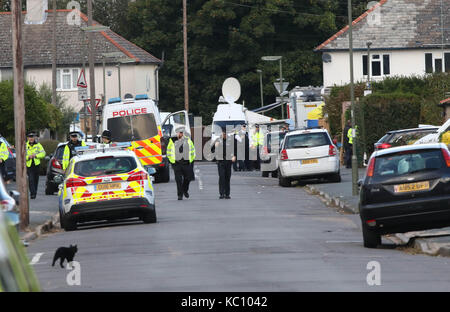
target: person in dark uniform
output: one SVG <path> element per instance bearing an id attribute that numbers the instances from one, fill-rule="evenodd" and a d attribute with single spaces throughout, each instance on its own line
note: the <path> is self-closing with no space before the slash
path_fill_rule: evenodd
<path id="1" fill-rule="evenodd" d="M 62 170 L 66 170 L 69 164 L 71 158 L 74 156 L 75 152 L 75 147 L 84 146 L 86 146 L 85 142 L 80 139 L 80 136 L 78 132 L 74 131 L 69 134 L 70 138 L 64 149 L 62 165 Z"/>
<path id="2" fill-rule="evenodd" d="M 6 179 L 6 174 L 7 176 L 6 170 L 6 166 L 5 164 L 7 160 L 9 157 L 9 152 L 5 142 L 0 141 L 0 168 L 1 176 L 5 181 Z"/>
<path id="3" fill-rule="evenodd" d="M 351 128 L 351 122 L 352 121 L 348 120 L 345 127 L 343 131 L 344 155 L 344 161 L 346 168 L 350 168 L 352 167 L 351 163 L 352 153 L 352 145 L 349 141 L 348 133 Z"/>
<path id="4" fill-rule="evenodd" d="M 176 129 L 177 136 L 174 140 L 170 139 L 167 148 L 167 157 L 173 168 L 177 187 L 178 200 L 183 200 L 183 195 L 187 198 L 189 198 L 189 185 L 192 180 L 194 180 L 193 163 L 195 159 L 195 148 L 191 139 L 184 135 L 185 130 L 183 126 Z"/>
<path id="5" fill-rule="evenodd" d="M 110 144 L 112 143 L 111 138 L 112 136 L 111 131 L 106 129 L 106 130 L 103 131 L 101 138 L 101 143 L 106 144 Z"/>
<path id="6" fill-rule="evenodd" d="M 27 136 L 28 141 L 26 145 L 26 163 L 29 182 L 30 198 L 35 200 L 37 193 L 39 179 L 40 161 L 44 158 L 46 154 L 44 149 L 41 144 L 36 141 L 36 134 L 30 132 Z"/>
<path id="7" fill-rule="evenodd" d="M 216 154 L 216 159 L 218 167 L 219 181 L 219 189 L 220 199 L 230 199 L 230 184 L 232 168 L 232 164 L 236 162 L 237 156 L 237 141 L 234 134 L 230 134 L 230 137 L 228 137 L 225 129 L 222 129 L 222 137 L 217 139 L 214 143 L 212 150 L 213 153 L 219 153 L 218 155 Z"/>

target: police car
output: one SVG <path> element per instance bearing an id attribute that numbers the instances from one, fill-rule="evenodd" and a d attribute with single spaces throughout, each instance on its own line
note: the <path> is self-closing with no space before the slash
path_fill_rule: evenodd
<path id="1" fill-rule="evenodd" d="M 67 231 L 76 230 L 77 224 L 92 221 L 121 219 L 138 217 L 145 223 L 156 223 L 156 217 L 154 191 L 150 174 L 154 174 L 154 168 L 145 169 L 133 151 L 125 149 L 131 144 L 123 143 L 106 145 L 100 144 L 75 148 L 77 155 L 72 158 L 66 171 L 64 177 L 60 175 L 55 178 L 56 182 L 60 183 L 58 196 L 61 227 Z"/>

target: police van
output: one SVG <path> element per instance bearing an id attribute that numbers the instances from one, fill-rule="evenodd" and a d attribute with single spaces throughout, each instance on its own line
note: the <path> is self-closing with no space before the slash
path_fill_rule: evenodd
<path id="1" fill-rule="evenodd" d="M 111 98 L 103 109 L 102 116 L 102 131 L 107 129 L 111 131 L 112 139 L 113 142 L 131 142 L 130 150 L 134 151 L 143 166 L 146 167 L 150 166 L 156 169 L 155 182 L 168 182 L 170 178 L 169 171 L 169 163 L 166 154 L 166 141 L 163 136 L 162 129 L 162 123 L 158 107 L 153 100 L 149 98 L 146 94 L 137 95 L 133 98 L 127 98 L 122 100 L 121 98 Z M 186 111 L 181 111 L 169 115 L 169 118 L 176 114 L 184 114 L 183 120 L 188 120 Z"/>

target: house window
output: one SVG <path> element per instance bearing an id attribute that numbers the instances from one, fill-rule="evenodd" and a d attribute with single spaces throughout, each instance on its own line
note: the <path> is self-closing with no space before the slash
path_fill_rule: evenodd
<path id="1" fill-rule="evenodd" d="M 373 76 L 391 75 L 390 74 L 390 55 L 388 54 L 383 55 L 375 54 L 376 55 L 371 55 L 371 66 L 370 68 L 372 77 Z M 367 62 L 368 58 L 367 54 L 362 56 L 363 68 L 363 74 L 364 76 L 368 75 L 368 69 Z"/>
<path id="2" fill-rule="evenodd" d="M 438 73 L 442 73 L 442 59 L 435 59 L 435 72 Z"/>
<path id="3" fill-rule="evenodd" d="M 450 72 L 450 53 L 445 53 L 445 72 Z"/>
<path id="4" fill-rule="evenodd" d="M 433 73 L 433 57 L 432 53 L 426 53 L 425 56 L 425 72 L 428 73 Z"/>
<path id="5" fill-rule="evenodd" d="M 63 69 L 58 69 L 57 72 L 56 76 L 57 80 L 57 89 L 60 90 L 76 90 L 77 88 L 77 82 L 78 78 L 79 70 L 75 68 L 65 68 Z"/>

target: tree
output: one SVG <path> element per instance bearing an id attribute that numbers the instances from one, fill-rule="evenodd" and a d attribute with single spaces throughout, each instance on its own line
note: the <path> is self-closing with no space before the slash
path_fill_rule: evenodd
<path id="1" fill-rule="evenodd" d="M 26 131 L 37 131 L 45 129 L 55 130 L 57 124 L 60 118 L 60 114 L 58 109 L 51 106 L 52 105 L 42 97 L 33 85 L 26 83 L 24 90 L 25 106 L 26 114 L 25 118 L 26 126 Z M 0 114 L 0 129 L 2 129 L 2 135 L 6 137 L 8 141 L 14 141 L 14 110 L 13 87 L 13 81 L 11 80 L 0 82 L 0 110 L 3 114 Z"/>
<path id="2" fill-rule="evenodd" d="M 276 63 L 260 61 L 263 55 L 283 55 L 283 76 L 292 85 L 322 85 L 322 63 L 320 55 L 313 52 L 313 49 L 328 38 L 347 23 L 346 5 L 340 0 L 296 0 L 239 0 L 193 0 L 188 2 L 188 38 L 190 93 L 190 109 L 194 114 L 203 116 L 206 121 L 210 121 L 220 95 L 222 82 L 229 76 L 238 78 L 242 86 L 242 98 L 248 107 L 254 108 L 260 105 L 258 68 L 263 70 L 265 103 L 273 102 L 277 94 L 272 84 L 279 76 L 279 68 Z M 165 52 L 165 65 L 161 72 L 160 95 L 160 105 L 163 110 L 173 111 L 184 107 L 183 81 L 182 6 L 181 0 L 172 1 L 156 0 L 139 0 L 129 4 L 127 21 L 128 27 L 122 35 L 157 56 Z M 362 12 L 367 1 L 354 1 L 357 14 Z"/>

